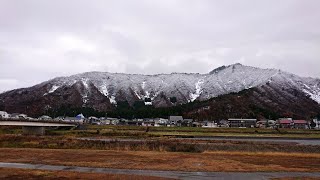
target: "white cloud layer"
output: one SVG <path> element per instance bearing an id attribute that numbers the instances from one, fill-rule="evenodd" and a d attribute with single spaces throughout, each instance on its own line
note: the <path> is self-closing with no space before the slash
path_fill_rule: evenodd
<path id="1" fill-rule="evenodd" d="M 259 1 L 253 0 L 147 0 L 110 0 L 106 1 L 92 0 L 57 0 L 53 1 L 45 0 L 0 0 L 0 91 L 30 86 L 57 76 L 62 76 L 89 71 L 102 71 L 149 74 L 179 72 L 187 72 L 206 73 L 219 66 L 239 62 L 248 65 L 266 68 L 277 68 L 304 76 L 320 77 L 320 0 L 263 0 Z"/>

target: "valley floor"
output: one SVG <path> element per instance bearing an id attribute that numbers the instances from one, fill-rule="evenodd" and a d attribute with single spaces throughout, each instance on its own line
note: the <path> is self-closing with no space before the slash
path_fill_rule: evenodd
<path id="1" fill-rule="evenodd" d="M 320 150 L 319 139 L 312 136 L 318 136 L 319 131 L 282 130 L 282 134 L 293 135 L 298 137 L 282 137 L 281 141 L 270 138 L 264 141 L 259 141 L 255 135 L 259 134 L 261 138 L 265 138 L 264 134 L 278 136 L 274 130 L 261 130 L 257 132 L 253 129 L 228 129 L 224 131 L 220 129 L 164 128 L 150 128 L 147 132 L 145 127 L 103 127 L 89 126 L 87 130 L 74 130 L 64 131 L 50 130 L 46 136 L 22 136 L 20 128 L 0 128 L 0 178 L 26 177 L 22 179 L 57 179 L 61 178 L 72 179 L 90 179 L 94 177 L 108 179 L 158 179 L 156 177 L 182 179 L 226 179 L 243 177 L 241 179 L 261 179 L 280 178 L 289 179 L 293 177 L 314 178 L 320 178 Z M 220 139 L 216 136 L 224 133 L 254 138 L 254 142 L 249 138 L 231 138 L 227 135 Z M 200 138 L 191 134 L 199 133 L 206 134 L 206 138 Z M 159 136 L 154 134 L 164 132 L 170 136 Z M 176 133 L 184 133 L 184 138 L 174 135 Z M 33 169 L 28 172 L 22 169 Z M 23 163 L 17 165 L 14 163 Z"/>

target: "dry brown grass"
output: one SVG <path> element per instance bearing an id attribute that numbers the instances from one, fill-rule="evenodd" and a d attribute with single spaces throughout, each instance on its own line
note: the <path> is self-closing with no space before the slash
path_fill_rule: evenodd
<path id="1" fill-rule="evenodd" d="M 65 171 L 56 171 L 38 170 L 20 169 L 4 168 L 0 168 L 0 179 L 12 179 L 31 180 L 46 179 L 53 180 L 62 179 L 71 180 L 76 179 L 80 180 L 93 179 L 98 179 L 119 180 L 127 179 L 134 180 L 143 180 L 147 179 L 154 180 L 165 180 L 170 178 L 164 178 L 148 176 L 132 175 L 109 174 L 95 173 L 84 173 Z"/>
<path id="2" fill-rule="evenodd" d="M 44 164 L 78 166 L 99 167 L 113 168 L 130 169 L 170 170 L 183 171 L 209 171 L 232 172 L 280 171 L 287 172 L 320 172 L 320 154 L 286 153 L 261 153 L 239 152 L 219 152 L 197 153 L 158 152 L 136 151 L 116 151 L 73 149 L 74 150 L 58 149 L 26 149 L 4 148 L 0 150 L 0 162 L 38 163 Z"/>
<path id="3" fill-rule="evenodd" d="M 92 140 L 81 139 L 69 137 L 71 138 L 60 136 L 44 136 L 40 137 L 36 136 L 8 135 L 0 135 L 0 148 L 33 148 L 56 149 L 86 149 L 128 151 L 151 151 L 184 152 L 191 152 L 198 153 L 206 151 L 219 151 L 238 152 L 236 151 L 245 152 L 282 152 L 293 153 L 291 152 L 300 153 L 320 153 L 320 146 L 304 145 L 299 145 L 295 143 L 252 142 L 248 141 L 246 142 L 240 141 L 218 140 L 211 140 L 207 141 L 201 140 L 179 139 L 172 139 L 162 138 L 150 140 L 126 141 L 116 140 L 106 141 L 102 141 L 98 139 Z"/>

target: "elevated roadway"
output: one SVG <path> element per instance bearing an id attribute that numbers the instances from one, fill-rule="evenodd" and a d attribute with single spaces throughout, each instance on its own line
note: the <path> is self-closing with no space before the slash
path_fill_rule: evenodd
<path id="1" fill-rule="evenodd" d="M 45 133 L 45 128 L 50 127 L 74 127 L 78 125 L 74 123 L 55 122 L 51 121 L 37 121 L 19 120 L 0 120 L 0 126 L 21 126 L 24 134 L 29 135 L 44 135 Z"/>

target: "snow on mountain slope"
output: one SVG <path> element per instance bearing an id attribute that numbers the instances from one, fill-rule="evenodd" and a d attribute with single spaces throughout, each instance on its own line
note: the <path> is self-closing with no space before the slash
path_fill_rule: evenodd
<path id="1" fill-rule="evenodd" d="M 151 75 L 131 74 L 100 72 L 89 72 L 66 77 L 59 77 L 45 82 L 29 88 L 14 90 L 9 94 L 22 94 L 27 90 L 31 92 L 39 92 L 34 95 L 41 94 L 48 101 L 54 97 L 73 98 L 73 103 L 79 97 L 83 105 L 90 105 L 104 106 L 100 103 L 105 99 L 111 104 L 115 105 L 121 101 L 128 101 L 131 105 L 137 101 L 145 101 L 145 105 L 153 105 L 157 107 L 170 105 L 170 98 L 175 97 L 178 104 L 190 102 L 197 100 L 203 101 L 221 95 L 227 94 L 265 85 L 270 84 L 278 90 L 285 89 L 295 89 L 304 93 L 316 102 L 320 103 L 320 80 L 313 78 L 304 78 L 289 73 L 274 69 L 264 69 L 241 65 L 240 63 L 227 66 L 223 66 L 205 74 L 178 73 Z M 0 100 L 4 101 L 8 101 L 9 96 L 5 93 L 0 95 Z M 33 97 L 27 97 L 23 98 L 31 102 Z M 55 98 L 54 102 L 59 101 Z M 11 100 L 14 101 L 14 95 Z M 99 96 L 98 100 L 94 98 Z M 76 94 L 72 93 L 77 90 Z"/>
<path id="2" fill-rule="evenodd" d="M 318 103 L 320 104 L 320 80 L 314 80 L 310 82 L 307 81 L 306 84 L 302 84 L 304 85 L 303 92 L 304 92 L 308 95 L 309 95 L 311 99 L 312 99 Z"/>
<path id="3" fill-rule="evenodd" d="M 205 80 L 201 79 L 195 84 L 196 90 L 196 92 L 195 93 L 191 93 L 190 96 L 190 101 L 192 102 L 198 98 L 201 94 L 202 92 L 202 88 L 201 86 L 203 85 L 204 81 Z"/>
<path id="4" fill-rule="evenodd" d="M 118 101 L 126 100 L 131 103 L 137 100 L 143 100 L 149 97 L 153 102 L 156 97 L 162 94 L 167 98 L 176 97 L 179 103 L 191 102 L 197 100 L 204 100 L 221 95 L 240 91 L 268 83 L 277 83 L 281 86 L 294 87 L 302 90 L 313 99 L 319 103 L 320 91 L 319 85 L 315 81 L 311 81 L 301 77 L 288 73 L 273 69 L 262 69 L 238 64 L 234 64 L 229 66 L 225 66 L 217 69 L 208 74 L 195 74 L 179 73 L 152 75 L 128 74 L 100 72 L 90 72 L 66 77 L 56 78 L 49 82 L 52 86 L 47 93 L 53 93 L 57 88 L 65 86 L 71 86 L 77 82 L 81 81 L 86 88 L 82 94 L 84 103 L 90 93 L 89 83 L 93 84 L 96 88 L 114 104 Z"/>

